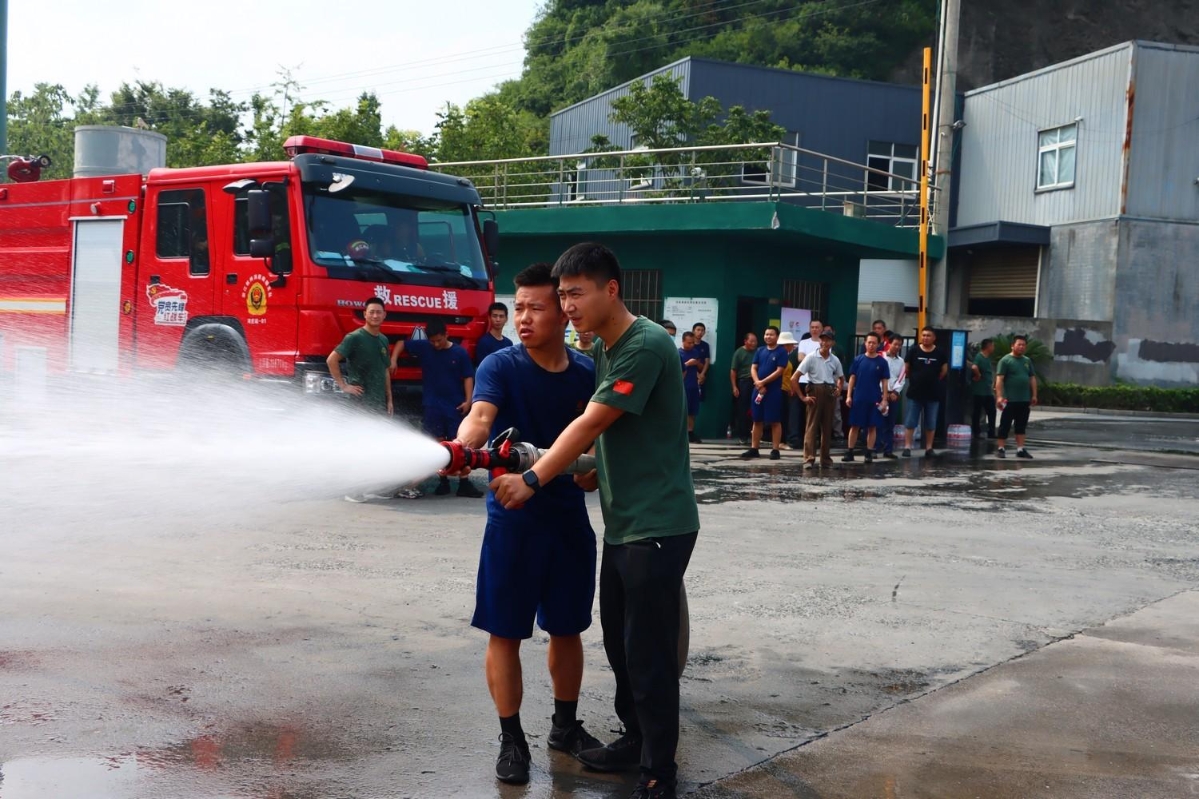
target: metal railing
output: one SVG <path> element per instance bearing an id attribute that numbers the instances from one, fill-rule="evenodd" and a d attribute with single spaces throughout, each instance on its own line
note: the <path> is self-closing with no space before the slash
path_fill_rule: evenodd
<path id="1" fill-rule="evenodd" d="M 784 202 L 903 227 L 919 226 L 919 178 L 907 177 L 784 143 L 759 143 L 580 153 L 571 155 L 430 164 L 430 169 L 471 179 L 487 207 L 499 209 L 627 204 L 654 204 L 747 201 Z"/>

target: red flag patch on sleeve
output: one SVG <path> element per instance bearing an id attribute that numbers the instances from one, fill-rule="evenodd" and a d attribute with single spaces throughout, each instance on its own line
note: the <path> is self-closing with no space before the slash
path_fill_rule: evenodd
<path id="1" fill-rule="evenodd" d="M 634 389 L 634 385 L 632 382 L 624 380 L 616 380 L 613 386 L 613 390 L 617 393 L 627 396 L 631 395 Z"/>

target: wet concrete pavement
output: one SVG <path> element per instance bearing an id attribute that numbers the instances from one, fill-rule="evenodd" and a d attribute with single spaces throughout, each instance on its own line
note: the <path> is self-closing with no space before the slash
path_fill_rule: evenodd
<path id="1" fill-rule="evenodd" d="M 693 624 L 691 656 L 683 684 L 682 789 L 708 796 L 1171 796 L 1141 789 L 1196 783 L 1178 753 L 1193 739 L 1176 730 L 1194 708 L 1193 606 L 1177 609 L 1199 584 L 1195 528 L 1199 479 L 1193 458 L 1160 455 L 1152 466 L 1124 463 L 1121 451 L 1107 451 L 1101 464 L 1090 447 L 1037 447 L 1035 461 L 999 461 L 979 451 L 802 474 L 794 452 L 778 462 L 743 463 L 723 442 L 694 448 L 703 531 L 687 577 Z M 0 799 L 71 797 L 614 797 L 628 794 L 628 779 L 593 775 L 543 747 L 551 708 L 541 633 L 525 646 L 525 723 L 535 754 L 529 788 L 497 787 L 492 774 L 497 727 L 481 673 L 484 636 L 468 627 L 483 508 L 478 500 L 430 498 L 354 505 L 333 498 L 244 508 L 232 516 L 141 515 L 121 523 L 5 531 L 0 581 Z M 588 666 L 579 712 L 595 734 L 612 737 L 611 684 L 597 625 L 584 635 Z M 1098 773 L 1127 780 L 1089 793 L 1084 777 Z"/>

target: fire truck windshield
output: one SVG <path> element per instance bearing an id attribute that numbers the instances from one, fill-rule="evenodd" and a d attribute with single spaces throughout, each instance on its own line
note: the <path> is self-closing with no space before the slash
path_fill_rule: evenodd
<path id="1" fill-rule="evenodd" d="M 305 203 L 310 252 L 315 263 L 326 268 L 330 277 L 423 285 L 487 288 L 488 275 L 476 232 L 475 222 L 469 205 L 436 199 L 351 189 L 333 193 L 320 189 L 305 187 Z"/>

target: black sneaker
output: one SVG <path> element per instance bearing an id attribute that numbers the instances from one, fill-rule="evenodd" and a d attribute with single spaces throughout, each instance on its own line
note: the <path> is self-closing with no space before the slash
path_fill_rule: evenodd
<path id="1" fill-rule="evenodd" d="M 529 779 L 529 765 L 531 758 L 529 748 L 524 738 L 518 739 L 510 733 L 501 733 L 499 737 L 501 744 L 500 752 L 496 762 L 496 776 L 500 781 L 511 784 L 526 784 Z"/>
<path id="2" fill-rule="evenodd" d="M 779 460 L 781 457 L 780 451 L 777 449 L 772 449 L 768 459 L 773 460 Z"/>
<path id="3" fill-rule="evenodd" d="M 897 456 L 892 451 L 886 451 L 881 454 L 884 459 L 897 459 Z"/>
<path id="4" fill-rule="evenodd" d="M 756 448 L 749 448 L 739 456 L 743 459 L 755 459 L 760 457 L 760 451 Z"/>
<path id="5" fill-rule="evenodd" d="M 642 739 L 640 735 L 625 733 L 610 744 L 593 749 L 583 750 L 575 756 L 585 767 L 596 771 L 611 772 L 639 769 L 641 759 Z"/>
<path id="6" fill-rule="evenodd" d="M 569 754 L 576 757 L 583 751 L 603 748 L 603 743 L 588 733 L 583 727 L 583 722 L 577 720 L 572 723 L 562 727 L 552 724 L 551 730 L 547 739 L 547 746 L 551 749 Z"/>
<path id="7" fill-rule="evenodd" d="M 466 478 L 460 478 L 458 484 L 457 497 L 480 498 L 485 495 L 479 488 L 475 486 L 473 482 Z"/>
<path id="8" fill-rule="evenodd" d="M 1023 448 L 1019 448 L 1016 453 L 1016 458 L 1033 459 L 1033 456 L 1027 452 L 1027 450 Z"/>
<path id="9" fill-rule="evenodd" d="M 1006 458 L 1006 452 L 1004 447 L 998 447 L 996 453 L 997 457 L 1003 459 L 1001 458 Z"/>
<path id="10" fill-rule="evenodd" d="M 692 439 L 692 443 L 698 444 L 702 444 L 703 442 L 701 438 L 697 435 L 695 435 Z"/>
<path id="11" fill-rule="evenodd" d="M 643 778 L 630 795 L 629 799 L 677 799 L 676 786 L 672 783 L 665 783 L 659 780 L 650 778 Z"/>
<path id="12" fill-rule="evenodd" d="M 904 448 L 901 453 L 902 457 L 907 458 L 911 458 L 911 450 L 907 448 Z"/>
<path id="13" fill-rule="evenodd" d="M 855 458 L 853 450 L 847 450 L 845 454 L 841 460 L 844 462 L 854 462 Z"/>
<path id="14" fill-rule="evenodd" d="M 451 493 L 451 487 L 448 478 L 441 478 L 437 487 L 434 491 L 434 495 L 447 495 Z"/>
<path id="15" fill-rule="evenodd" d="M 936 452 L 931 448 L 926 450 L 925 454 L 925 458 L 930 459 L 934 459 L 936 456 Z"/>

